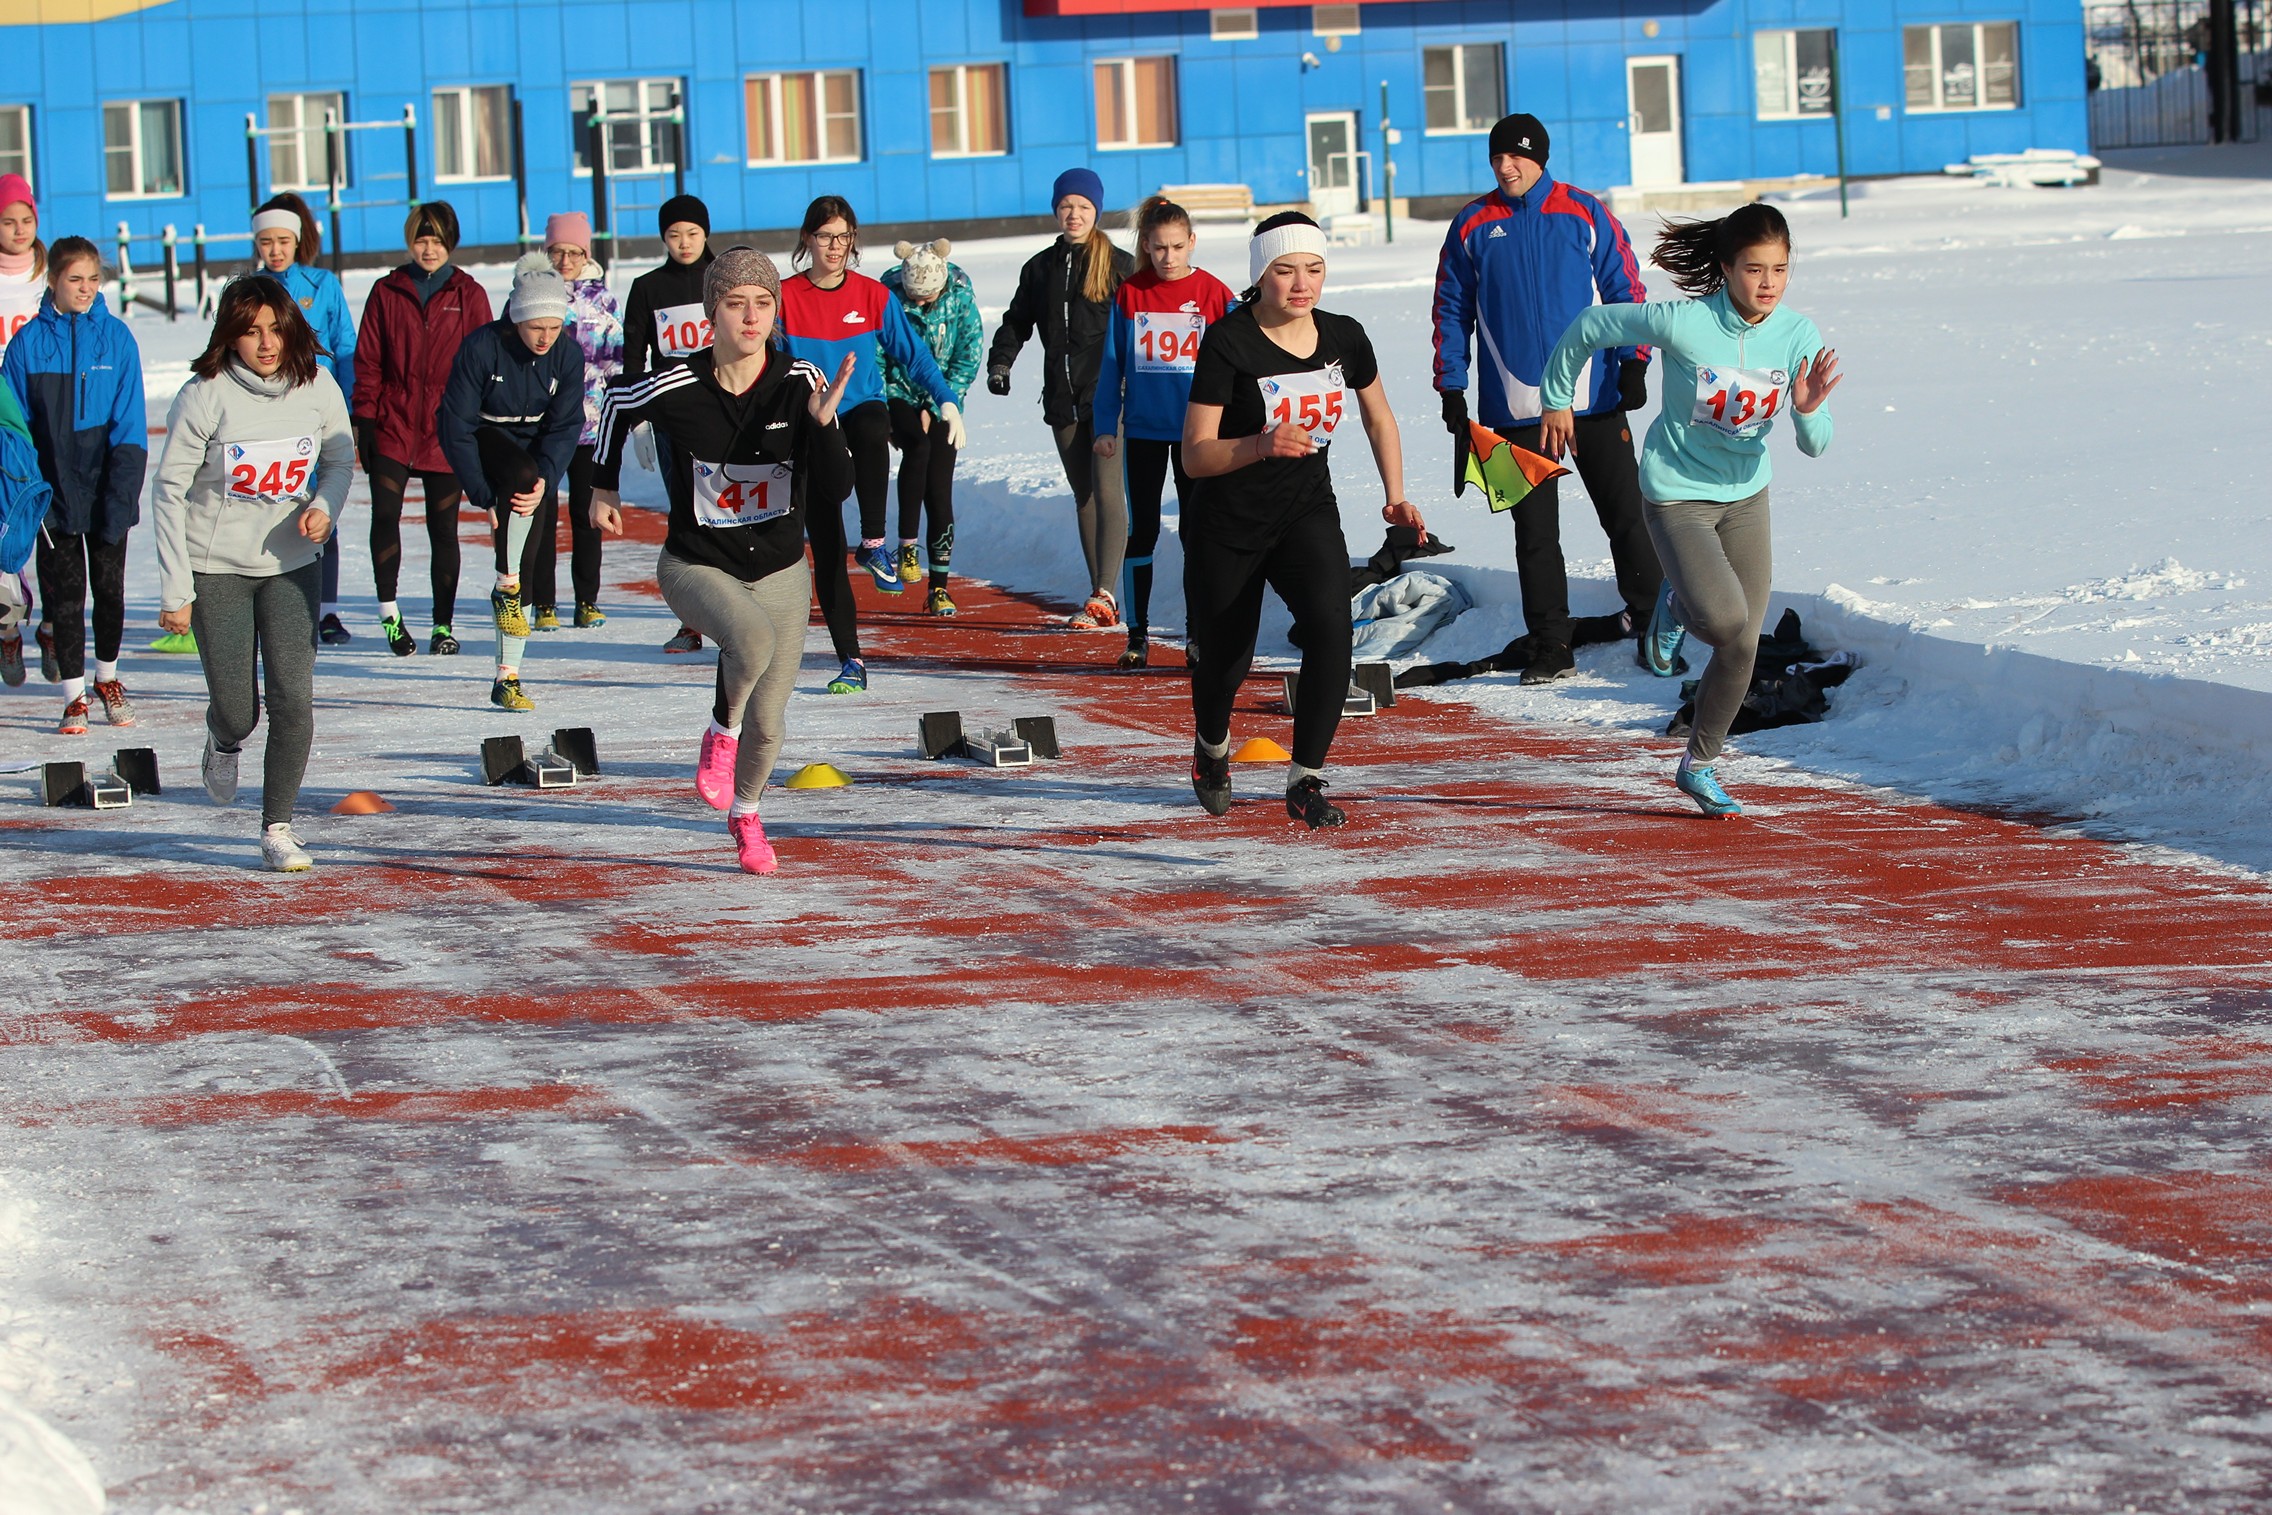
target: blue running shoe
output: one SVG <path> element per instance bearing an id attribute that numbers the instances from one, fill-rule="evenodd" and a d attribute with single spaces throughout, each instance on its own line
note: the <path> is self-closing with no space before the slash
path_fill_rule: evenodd
<path id="1" fill-rule="evenodd" d="M 876 587 L 882 593 L 898 595 L 902 589 L 896 558 L 887 545 L 879 545 L 871 548 L 863 546 L 855 551 L 855 563 L 870 573 Z"/>
<path id="2" fill-rule="evenodd" d="M 863 660 L 853 659 L 844 663 L 840 672 L 826 687 L 829 694 L 846 694 L 865 691 L 869 684 Z"/>
<path id="3" fill-rule="evenodd" d="M 1716 819 L 1742 814 L 1742 807 L 1726 793 L 1717 780 L 1711 765 L 1692 767 L 1683 762 L 1676 772 L 1675 785 L 1693 800 L 1707 817 Z"/>
<path id="4" fill-rule="evenodd" d="M 1674 588 L 1668 576 L 1662 583 L 1649 624 L 1637 641 L 1636 660 L 1638 664 L 1656 676 L 1663 678 L 1676 677 L 1688 670 L 1680 654 L 1686 635 L 1685 626 L 1674 611 Z"/>

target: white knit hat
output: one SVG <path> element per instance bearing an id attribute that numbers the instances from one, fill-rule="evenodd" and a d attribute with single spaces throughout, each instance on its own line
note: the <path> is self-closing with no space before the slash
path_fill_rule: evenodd
<path id="1" fill-rule="evenodd" d="M 1250 243 L 1250 282 L 1258 284 L 1263 274 L 1278 258 L 1294 253 L 1313 254 L 1323 260 L 1328 254 L 1328 242 L 1322 230 L 1314 224 L 1306 222 L 1289 222 L 1255 234 Z"/>
<path id="2" fill-rule="evenodd" d="M 569 293 L 565 282 L 556 271 L 547 268 L 531 269 L 516 275 L 507 307 L 508 318 L 515 323 L 545 319 L 566 320 L 569 312 Z"/>

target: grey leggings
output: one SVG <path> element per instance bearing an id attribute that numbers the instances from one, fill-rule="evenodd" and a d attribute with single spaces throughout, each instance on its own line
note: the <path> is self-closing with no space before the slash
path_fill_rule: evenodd
<path id="1" fill-rule="evenodd" d="M 1675 594 L 1676 610 L 1693 637 L 1715 649 L 1696 695 L 1696 710 L 1688 747 L 1689 762 L 1699 766 L 1715 759 L 1749 688 L 1770 590 L 1771 550 L 1768 490 L 1734 502 L 1700 501 L 1645 502 L 1647 530 Z"/>
<path id="2" fill-rule="evenodd" d="M 1088 420 L 1053 428 L 1062 463 L 1076 503 L 1077 522 L 1086 566 L 1092 579 L 1091 588 L 1118 591 L 1126 549 L 1128 528 L 1122 457 L 1098 458 L 1093 451 L 1094 433 Z"/>
<path id="3" fill-rule="evenodd" d="M 234 751 L 247 739 L 260 719 L 264 684 L 269 725 L 263 759 L 262 824 L 290 822 L 313 741 L 313 675 L 321 572 L 320 558 L 285 574 L 257 577 L 229 574 L 193 573 L 192 627 L 209 690 L 207 724 L 217 747 Z"/>
<path id="4" fill-rule="evenodd" d="M 724 571 L 680 558 L 665 548 L 659 556 L 656 581 L 667 604 L 684 624 L 699 628 L 719 644 L 718 703 L 731 716 L 720 724 L 741 726 L 735 777 L 737 802 L 746 809 L 757 808 L 784 738 L 786 709 L 800 665 L 811 594 L 810 575 L 804 559 L 751 583 Z"/>

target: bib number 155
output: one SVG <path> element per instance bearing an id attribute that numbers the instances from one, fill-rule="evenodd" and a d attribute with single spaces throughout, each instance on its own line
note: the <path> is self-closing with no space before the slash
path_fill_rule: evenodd
<path id="1" fill-rule="evenodd" d="M 1282 396 L 1270 412 L 1268 418 L 1271 426 L 1292 423 L 1316 435 L 1330 435 L 1342 417 L 1344 406 L 1344 395 L 1338 391 L 1322 395 L 1312 392 Z"/>

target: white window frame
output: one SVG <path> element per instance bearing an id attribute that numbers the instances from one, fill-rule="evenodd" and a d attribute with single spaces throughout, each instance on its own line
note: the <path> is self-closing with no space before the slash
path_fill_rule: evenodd
<path id="1" fill-rule="evenodd" d="M 517 145 L 510 140 L 511 85 L 499 83 L 436 86 L 431 91 L 434 176 L 437 183 L 507 182 L 513 178 L 513 156 Z M 478 173 L 479 159 L 473 105 L 476 94 L 501 93 L 505 100 L 507 137 L 501 142 L 502 169 L 495 174 Z M 443 133 L 440 120 L 446 109 L 455 116 L 458 141 L 469 158 L 466 172 L 446 172 L 442 162 Z"/>
<path id="2" fill-rule="evenodd" d="M 932 77 L 944 73 L 953 75 L 955 85 L 955 116 L 958 147 L 944 152 L 933 145 L 930 154 L 933 159 L 952 159 L 1008 156 L 1009 150 L 1008 94 L 1007 85 L 1008 64 L 1000 62 L 981 62 L 967 64 L 937 65 L 928 70 L 926 77 L 927 92 Z M 967 84 L 971 73 L 982 71 L 998 74 L 1004 118 L 1002 146 L 972 148 L 970 141 L 972 122 Z M 930 107 L 930 113 L 935 116 L 938 108 Z"/>
<path id="3" fill-rule="evenodd" d="M 1311 9 L 1311 35 L 1325 37 L 1355 36 L 1362 34 L 1360 5 L 1354 4 L 1332 4 L 1328 5 L 1313 5 Z"/>
<path id="4" fill-rule="evenodd" d="M 1121 69 L 1123 80 L 1122 96 L 1129 106 L 1129 118 L 1119 125 L 1126 127 L 1127 135 L 1123 140 L 1105 140 L 1105 124 L 1101 118 L 1096 123 L 1096 150 L 1113 152 L 1156 150 L 1178 146 L 1181 141 L 1180 68 L 1174 54 L 1144 54 L 1092 59 L 1091 78 L 1092 110 L 1095 96 L 1095 71 L 1109 67 Z M 1135 106 L 1136 65 L 1141 62 L 1165 63 L 1171 75 L 1170 99 L 1174 115 L 1170 137 L 1163 141 L 1143 141 L 1136 136 L 1141 113 Z"/>
<path id="5" fill-rule="evenodd" d="M 270 191 L 321 191 L 329 189 L 323 114 L 326 107 L 336 111 L 341 122 L 347 120 L 346 99 L 343 91 L 272 92 L 266 96 L 267 125 L 273 134 L 268 137 Z M 298 177 L 289 179 L 276 173 L 279 153 L 296 153 L 300 161 Z M 349 161 L 341 164 L 343 188 L 352 178 Z M 279 104 L 290 104 L 290 120 L 279 119 Z M 342 138 L 343 158 L 347 156 Z"/>
<path id="6" fill-rule="evenodd" d="M 1934 23 L 1903 26 L 1904 86 L 1904 114 L 1936 114 L 2015 111 L 2021 107 L 2020 25 L 2016 20 L 2004 21 Z M 1942 56 L 1943 32 L 1962 28 L 1971 30 L 1975 65 L 1974 100 L 1969 104 L 1944 104 Z M 1986 101 L 1985 54 L 1985 33 L 1994 28 L 2009 28 L 2012 40 L 2012 63 L 2011 100 L 1992 103 Z M 1923 31 L 1929 33 L 1933 102 L 1927 106 L 1907 103 L 1907 45 L 1910 32 Z"/>
<path id="7" fill-rule="evenodd" d="M 1505 46 L 1498 42 L 1435 44 L 1423 48 L 1422 108 L 1423 136 L 1436 137 L 1486 135 L 1505 109 Z M 1481 124 L 1438 127 L 1427 125 L 1427 105 L 1431 87 L 1426 83 L 1427 54 L 1448 51 L 1452 56 L 1452 94 L 1455 118 L 1463 122 L 1473 119 L 1468 108 L 1466 54 L 1472 48 L 1486 48 L 1497 54 L 1497 76 L 1500 93 L 1500 112 Z"/>
<path id="8" fill-rule="evenodd" d="M 860 70 L 846 69 L 758 71 L 744 76 L 744 163 L 747 168 L 802 167 L 811 165 L 857 163 L 864 159 L 864 137 Z M 772 157 L 760 158 L 749 155 L 749 86 L 760 81 L 768 81 L 769 136 L 777 151 L 786 144 L 785 79 L 806 79 L 822 107 L 817 124 L 822 144 L 829 136 L 827 124 L 830 120 L 850 120 L 853 141 L 851 153 L 807 158 Z M 825 109 L 827 81 L 832 78 L 850 78 L 853 104 L 852 111 L 832 116 Z"/>
<path id="9" fill-rule="evenodd" d="M 586 150 L 587 137 L 582 123 L 593 107 L 604 104 L 604 91 L 611 85 L 634 85 L 637 98 L 637 116 L 611 122 L 603 130 L 603 148 L 610 154 L 609 176 L 667 173 L 678 167 L 661 147 L 661 127 L 668 124 L 671 111 L 668 99 L 674 91 L 683 105 L 687 97 L 683 80 L 676 76 L 640 76 L 625 78 L 571 80 L 569 87 L 574 127 L 571 146 L 572 175 L 576 178 L 590 178 L 592 165 L 576 162 Z M 640 130 L 640 163 L 636 168 L 617 168 L 613 162 L 613 132 L 635 123 Z M 593 106 L 576 106 L 577 91 L 589 91 Z M 657 104 L 652 100 L 653 85 L 663 88 L 663 103 Z M 680 128 L 680 151 L 686 151 L 686 127 Z"/>
<path id="10" fill-rule="evenodd" d="M 1217 9 L 1209 12 L 1209 35 L 1211 41 L 1222 42 L 1256 40 L 1259 36 L 1259 12 L 1253 8 L 1239 9 Z"/>
<path id="11" fill-rule="evenodd" d="M 36 193 L 39 187 L 37 177 L 33 170 L 35 159 L 32 108 L 29 104 L 0 104 L 0 117 L 13 116 L 18 123 L 22 145 L 19 162 L 10 162 L 11 155 L 0 155 L 0 172 L 17 172 L 31 185 Z"/>
<path id="12" fill-rule="evenodd" d="M 174 199 L 185 198 L 188 193 L 183 101 L 175 96 L 102 101 L 105 180 L 105 199 L 112 201 Z M 146 183 L 148 176 L 142 127 L 144 108 L 152 105 L 169 106 L 174 133 L 174 147 L 180 182 L 170 189 L 138 189 L 118 193 L 109 189 L 109 167 L 114 148 L 110 138 L 109 115 L 113 109 L 127 109 L 129 129 L 126 152 L 132 160 L 136 185 Z"/>
<path id="13" fill-rule="evenodd" d="M 1835 28 L 1802 27 L 1762 30 L 1754 34 L 1754 74 L 1755 120 L 1830 120 L 1836 109 L 1821 111 L 1801 111 L 1799 102 L 1800 86 L 1797 55 L 1799 36 L 1803 33 L 1818 32 L 1832 37 L 1832 52 L 1835 57 Z M 1779 49 L 1783 76 L 1782 98 L 1771 107 L 1763 91 L 1758 69 L 1760 53 L 1771 48 Z"/>

